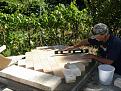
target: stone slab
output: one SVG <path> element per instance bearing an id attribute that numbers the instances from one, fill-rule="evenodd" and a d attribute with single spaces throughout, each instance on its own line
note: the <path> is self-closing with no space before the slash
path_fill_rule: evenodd
<path id="1" fill-rule="evenodd" d="M 0 76 L 3 77 L 7 78 L 11 80 L 13 80 L 17 82 L 23 83 L 30 86 L 40 89 L 47 91 L 53 91 L 61 82 L 61 78 L 59 77 L 48 74 L 41 72 L 36 71 L 29 69 L 27 69 L 22 67 L 14 66 L 15 65 L 8 67 L 4 69 L 1 71 L 0 72 Z"/>

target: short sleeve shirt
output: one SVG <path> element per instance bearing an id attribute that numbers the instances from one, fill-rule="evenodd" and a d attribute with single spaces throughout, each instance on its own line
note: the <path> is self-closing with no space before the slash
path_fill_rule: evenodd
<path id="1" fill-rule="evenodd" d="M 120 59 L 121 55 L 121 39 L 115 36 L 113 36 L 111 35 L 108 41 L 104 43 L 98 41 L 94 39 L 90 39 L 89 37 L 88 42 L 92 45 L 98 47 L 99 51 L 99 55 L 102 57 L 109 59 L 113 61 L 113 64 L 112 64 L 115 68 L 115 72 L 121 75 L 121 57 Z"/>

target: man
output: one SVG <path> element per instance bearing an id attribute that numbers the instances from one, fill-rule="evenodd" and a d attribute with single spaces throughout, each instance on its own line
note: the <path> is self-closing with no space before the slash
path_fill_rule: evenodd
<path id="1" fill-rule="evenodd" d="M 90 38 L 82 40 L 78 45 L 75 45 L 71 47 L 66 48 L 63 50 L 71 50 L 77 48 L 81 46 L 86 46 L 91 45 L 96 46 L 98 47 L 99 55 L 88 54 L 82 57 L 83 58 L 89 59 L 93 59 L 99 62 L 106 64 L 110 64 L 114 66 L 115 68 L 115 72 L 121 75 L 121 42 L 120 38 L 119 38 L 115 36 L 111 35 L 108 29 L 107 25 L 106 25 L 102 23 L 99 23 L 95 25 L 92 30 L 93 36 Z"/>

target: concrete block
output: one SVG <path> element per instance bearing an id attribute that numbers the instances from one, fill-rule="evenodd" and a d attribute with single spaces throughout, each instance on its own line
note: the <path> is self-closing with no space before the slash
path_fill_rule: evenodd
<path id="1" fill-rule="evenodd" d="M 64 69 L 64 75 L 66 84 L 67 83 L 71 83 L 76 81 L 76 77 L 70 69 Z"/>
<path id="2" fill-rule="evenodd" d="M 22 60 L 18 60 L 18 66 L 23 67 L 27 66 L 26 65 L 26 59 L 20 59 Z"/>
<path id="3" fill-rule="evenodd" d="M 79 62 L 75 63 L 74 64 L 80 69 L 81 73 L 83 71 L 85 71 L 85 65 L 83 63 Z"/>
<path id="4" fill-rule="evenodd" d="M 64 66 L 60 66 L 62 65 L 56 60 L 55 59 L 54 57 L 50 57 L 50 63 L 52 70 L 54 74 L 54 75 L 58 76 L 62 78 L 64 78 L 63 69 L 64 71 Z"/>
<path id="5" fill-rule="evenodd" d="M 34 69 L 34 65 L 33 60 L 32 52 L 27 52 L 25 53 L 26 61 L 26 68 L 33 69 Z"/>
<path id="6" fill-rule="evenodd" d="M 33 50 L 32 52 L 33 56 L 32 54 L 33 61 L 32 59 L 34 66 L 34 70 L 41 71 L 42 73 L 43 69 L 43 64 L 41 60 L 41 51 L 39 50 Z"/>
<path id="7" fill-rule="evenodd" d="M 11 80 L 13 80 L 17 82 L 25 84 L 39 89 L 47 91 L 53 91 L 61 82 L 61 78 L 59 77 L 48 74 L 41 72 L 36 71 L 29 69 L 27 69 L 22 67 L 14 66 L 15 65 L 8 67 L 4 69 L 1 71 L 0 72 L 0 76 L 3 77 L 7 78 Z"/>
<path id="8" fill-rule="evenodd" d="M 78 66 L 77 66 L 74 64 L 69 64 L 69 68 L 74 75 L 77 76 L 81 76 L 81 71 Z"/>

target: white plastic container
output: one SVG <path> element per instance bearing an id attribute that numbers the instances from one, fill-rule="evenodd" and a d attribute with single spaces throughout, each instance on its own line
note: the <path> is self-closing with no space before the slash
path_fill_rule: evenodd
<path id="1" fill-rule="evenodd" d="M 99 80 L 101 84 L 106 85 L 110 85 L 112 82 L 115 69 L 113 66 L 105 64 L 101 65 L 98 66 L 99 74 Z"/>

